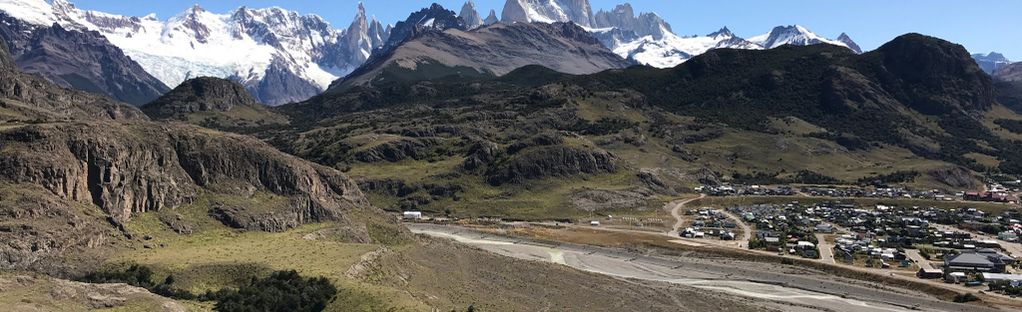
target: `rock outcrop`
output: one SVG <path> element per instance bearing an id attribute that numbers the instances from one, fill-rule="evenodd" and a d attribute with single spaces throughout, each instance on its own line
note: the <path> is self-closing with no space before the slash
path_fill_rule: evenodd
<path id="1" fill-rule="evenodd" d="M 497 186 L 506 184 L 521 183 L 529 180 L 556 177 L 564 177 L 577 175 L 615 172 L 618 168 L 616 157 L 602 150 L 593 150 L 561 145 L 552 145 L 529 148 L 512 155 L 509 159 L 489 169 L 487 173 L 487 181 L 491 184 Z"/>
<path id="2" fill-rule="evenodd" d="M 406 138 L 399 140 L 378 144 L 369 148 L 355 152 L 354 159 L 363 162 L 378 162 L 382 161 L 395 162 L 407 159 L 414 159 L 419 160 L 431 155 L 431 148 L 440 144 L 441 142 L 434 138 Z"/>
<path id="3" fill-rule="evenodd" d="M 142 108 L 145 113 L 154 118 L 166 118 L 185 115 L 191 113 L 213 111 L 228 112 L 237 106 L 262 107 L 240 84 L 220 78 L 206 77 L 201 77 L 188 80 L 153 102 L 146 104 Z"/>
<path id="4" fill-rule="evenodd" d="M 21 183 L 41 186 L 60 198 L 99 207 L 117 223 L 127 221 L 136 213 L 176 208 L 190 202 L 202 190 L 239 196 L 254 192 L 263 192 L 286 197 L 290 204 L 285 207 L 298 212 L 292 215 L 295 221 L 275 230 L 290 228 L 294 225 L 327 220 L 343 220 L 343 211 L 369 206 L 355 183 L 337 171 L 314 165 L 279 152 L 258 140 L 242 136 L 216 133 L 190 126 L 145 124 L 127 125 L 109 123 L 92 125 L 68 124 L 28 126 L 0 133 L 0 138 L 14 146 L 0 155 L 0 179 L 17 184 Z"/>

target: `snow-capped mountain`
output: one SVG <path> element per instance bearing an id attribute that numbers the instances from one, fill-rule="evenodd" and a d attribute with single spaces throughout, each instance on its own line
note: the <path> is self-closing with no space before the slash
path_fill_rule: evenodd
<path id="1" fill-rule="evenodd" d="M 993 73 L 998 69 L 1011 63 L 1004 55 L 996 52 L 991 52 L 987 54 L 973 54 L 972 57 L 981 68 L 982 69 L 989 74 Z"/>
<path id="2" fill-rule="evenodd" d="M 67 28 L 93 30 L 102 34 L 150 73 L 169 86 L 175 86 L 189 78 L 203 76 L 227 78 L 240 82 L 261 101 L 268 104 L 279 104 L 306 99 L 325 89 L 332 81 L 354 70 L 368 58 L 372 51 L 388 39 L 389 32 L 377 20 L 368 21 L 361 3 L 352 25 L 347 30 L 337 30 L 317 15 L 302 15 L 279 8 L 255 9 L 243 7 L 224 14 L 210 12 L 196 5 L 166 20 L 160 20 L 154 14 L 143 17 L 129 17 L 79 9 L 65 0 L 0 0 L 0 9 L 23 21 L 40 25 L 59 24 Z"/>
<path id="3" fill-rule="evenodd" d="M 0 45 L 9 52 L 19 71 L 38 75 L 55 84 L 67 88 L 72 88 L 106 96 L 128 104 L 141 105 L 157 98 L 170 89 L 166 85 L 151 75 L 98 32 L 69 29 L 53 24 L 46 26 L 29 23 L 8 15 L 6 11 L 0 11 Z"/>
<path id="4" fill-rule="evenodd" d="M 763 49 L 760 46 L 734 35 L 728 28 L 724 27 L 718 31 L 704 36 L 697 36 L 681 37 L 669 32 L 664 32 L 659 39 L 651 35 L 644 36 L 633 40 L 622 40 L 616 39 L 623 32 L 611 27 L 609 31 L 599 30 L 594 32 L 604 45 L 612 48 L 615 53 L 627 59 L 631 59 L 643 64 L 660 68 L 674 67 L 697 55 L 702 54 L 712 49 L 724 48 L 747 49 Z M 608 42 L 607 39 L 620 41 L 618 42 Z"/>
<path id="5" fill-rule="evenodd" d="M 846 47 L 860 54 L 861 50 L 853 49 L 849 44 L 844 41 L 838 40 L 832 40 L 813 33 L 804 27 L 799 25 L 790 25 L 788 26 L 777 26 L 768 33 L 761 35 L 749 38 L 749 41 L 757 44 L 764 48 L 771 49 L 784 45 L 811 45 L 823 43 Z M 854 43 L 845 33 L 844 38 L 849 42 Z"/>
<path id="6" fill-rule="evenodd" d="M 503 8 L 501 21 L 505 23 L 526 22 L 526 23 L 533 22 L 552 23 L 557 22 L 573 22 L 583 27 L 589 28 L 593 27 L 594 21 L 591 7 L 588 0 L 508 0 Z"/>
<path id="7" fill-rule="evenodd" d="M 633 33 L 638 37 L 652 36 L 653 39 L 658 40 L 662 39 L 667 34 L 673 34 L 673 31 L 668 23 L 655 13 L 640 13 L 637 17 L 632 7 L 629 3 L 625 3 L 616 6 L 612 11 L 605 11 L 601 9 L 595 15 L 593 24 L 595 29 L 601 29 L 614 28 Z"/>
<path id="8" fill-rule="evenodd" d="M 630 4 L 626 3 L 617 6 L 611 11 L 601 10 L 593 14 L 588 0 L 509 0 L 505 3 L 502 21 L 506 23 L 525 22 L 542 22 L 571 21 L 589 30 L 607 47 L 620 56 L 631 59 L 643 64 L 662 68 L 675 66 L 695 56 L 716 48 L 755 49 L 774 48 L 785 44 L 804 45 L 827 43 L 846 47 L 860 54 L 862 49 L 845 33 L 835 41 L 813 33 L 801 26 L 779 26 L 766 34 L 754 37 L 747 40 L 737 36 L 725 27 L 719 31 L 703 36 L 680 36 L 674 33 L 670 25 L 655 13 L 641 13 L 637 15 Z"/>
<path id="9" fill-rule="evenodd" d="M 383 46 L 383 50 L 389 50 L 399 45 L 405 41 L 411 39 L 424 32 L 437 32 L 451 29 L 468 30 L 469 28 L 464 21 L 452 11 L 446 9 L 435 3 L 429 7 L 413 13 L 404 21 L 398 22 L 393 28 L 390 34 L 389 40 Z"/>

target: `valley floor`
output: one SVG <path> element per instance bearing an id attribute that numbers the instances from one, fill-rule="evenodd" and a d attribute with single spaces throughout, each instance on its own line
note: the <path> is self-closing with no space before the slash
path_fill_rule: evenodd
<path id="1" fill-rule="evenodd" d="M 621 278 L 666 282 L 693 288 L 705 293 L 759 299 L 764 308 L 783 305 L 782 310 L 791 311 L 823 309 L 833 311 L 900 311 L 912 309 L 928 311 L 997 311 L 997 309 L 982 306 L 951 303 L 917 291 L 835 277 L 819 271 L 798 267 L 725 258 L 682 256 L 654 256 L 617 249 L 567 243 L 551 243 L 515 237 L 507 237 L 456 226 L 441 226 L 410 223 L 409 228 L 416 233 L 449 239 L 509 257 L 555 263 L 585 271 Z"/>

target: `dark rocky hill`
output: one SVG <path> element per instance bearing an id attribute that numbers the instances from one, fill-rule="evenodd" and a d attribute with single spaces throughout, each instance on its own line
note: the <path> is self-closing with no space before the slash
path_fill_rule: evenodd
<path id="1" fill-rule="evenodd" d="M 273 112 L 267 107 L 257 102 L 247 91 L 245 87 L 235 82 L 219 78 L 209 77 L 201 77 L 188 80 L 156 100 L 141 107 L 144 112 L 152 118 L 158 120 L 170 120 L 191 121 L 210 128 L 230 130 L 239 128 L 283 125 L 287 123 L 287 119 L 283 116 Z"/>

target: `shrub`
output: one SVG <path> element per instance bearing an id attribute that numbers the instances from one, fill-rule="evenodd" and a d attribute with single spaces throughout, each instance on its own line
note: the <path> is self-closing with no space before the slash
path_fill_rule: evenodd
<path id="1" fill-rule="evenodd" d="M 980 299 L 971 293 L 965 293 L 957 295 L 956 295 L 953 300 L 954 302 L 959 303 L 964 303 L 976 301 L 979 301 Z"/>
<path id="2" fill-rule="evenodd" d="M 293 311 L 297 312 L 308 311 L 322 311 L 335 296 L 338 290 L 324 277 L 310 278 L 303 278 L 295 270 L 274 272 L 269 277 L 261 279 L 253 279 L 247 284 L 242 286 L 236 291 L 231 290 L 223 291 L 215 295 L 218 301 L 214 310 L 225 312 L 258 311 Z"/>

